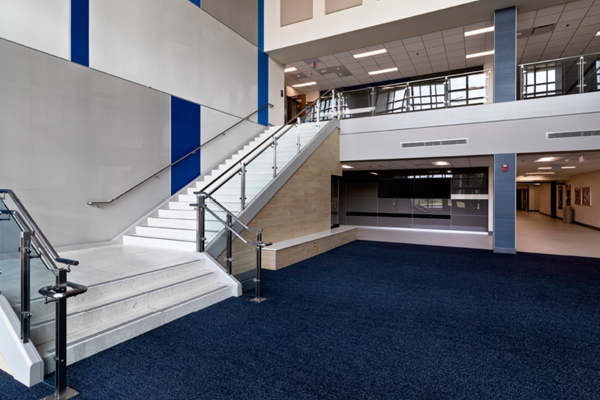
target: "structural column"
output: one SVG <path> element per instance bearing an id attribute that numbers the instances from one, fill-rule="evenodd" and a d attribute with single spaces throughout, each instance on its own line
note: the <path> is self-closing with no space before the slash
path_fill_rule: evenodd
<path id="1" fill-rule="evenodd" d="M 495 11 L 494 50 L 494 103 L 517 101 L 517 43 L 516 39 L 517 19 L 517 11 L 516 6 L 504 9 Z"/>
<path id="2" fill-rule="evenodd" d="M 494 253 L 516 254 L 516 154 L 512 153 L 510 154 L 498 154 L 494 155 L 494 229 Z"/>

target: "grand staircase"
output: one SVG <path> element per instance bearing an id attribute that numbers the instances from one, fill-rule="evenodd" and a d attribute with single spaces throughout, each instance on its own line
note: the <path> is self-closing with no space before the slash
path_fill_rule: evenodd
<path id="1" fill-rule="evenodd" d="M 258 149 L 253 155 L 244 161 L 252 160 L 246 168 L 245 204 L 249 204 L 273 178 L 273 147 L 271 141 L 263 142 L 282 127 L 274 126 L 265 131 L 209 173 L 200 177 L 173 197 L 168 203 L 156 210 L 140 224 L 123 236 L 123 243 L 160 248 L 194 251 L 196 247 L 196 211 L 189 205 L 196 202 L 195 192 L 202 191 L 211 183 L 210 191 L 217 189 L 212 196 L 235 215 L 242 210 L 241 197 L 241 178 L 238 167 L 224 177 L 220 176 L 253 150 Z M 315 123 L 306 123 L 299 127 L 293 126 L 278 140 L 276 157 L 277 170 L 281 171 L 298 152 L 298 138 L 303 148 L 317 133 L 319 126 Z M 222 228 L 222 224 L 207 212 L 205 233 L 208 243 Z M 225 214 L 217 212 L 218 216 L 224 220 Z M 259 157 L 253 157 L 260 152 Z M 216 180 L 220 181 L 212 184 Z"/>

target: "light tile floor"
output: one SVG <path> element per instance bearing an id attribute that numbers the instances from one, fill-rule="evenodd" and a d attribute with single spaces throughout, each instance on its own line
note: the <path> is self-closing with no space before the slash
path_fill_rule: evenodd
<path id="1" fill-rule="evenodd" d="M 591 257 L 600 257 L 600 231 L 574 224 L 564 224 L 561 219 L 556 219 L 534 212 L 527 212 L 519 211 L 517 214 L 517 251 L 524 252 Z"/>

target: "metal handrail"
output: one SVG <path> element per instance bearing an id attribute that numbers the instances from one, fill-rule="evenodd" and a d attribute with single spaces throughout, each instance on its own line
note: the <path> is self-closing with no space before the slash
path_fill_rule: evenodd
<path id="1" fill-rule="evenodd" d="M 75 260 L 65 259 L 60 257 L 31 216 L 20 200 L 12 190 L 8 189 L 0 189 L 0 195 L 5 195 L 8 194 L 11 198 L 19 210 L 21 215 L 20 216 L 28 226 L 42 249 L 46 252 L 49 259 L 69 266 L 73 265 L 75 266 L 79 264 L 79 262 Z M 59 269 L 54 265 L 51 267 L 56 270 Z M 1 198 L 4 199 L 4 196 Z"/>
<path id="2" fill-rule="evenodd" d="M 240 220 L 232 213 L 228 210 L 208 193 L 201 191 L 197 192 L 194 192 L 194 195 L 199 196 L 203 196 L 206 198 L 208 198 L 218 207 L 225 213 L 230 216 L 243 226 L 246 229 L 252 231 L 258 232 L 262 232 L 263 230 L 262 229 L 250 228 Z M 198 206 L 198 204 L 190 204 L 190 206 Z"/>
<path id="3" fill-rule="evenodd" d="M 301 116 L 299 112 L 297 116 L 291 119 L 275 132 L 265 139 L 262 143 L 257 146 L 251 151 L 226 170 L 210 183 L 204 187 L 204 191 L 205 190 L 216 182 L 220 180 L 221 177 L 227 174 L 242 162 L 256 151 L 261 148 L 264 144 L 270 140 L 282 130 L 286 127 L 289 131 L 293 126 L 287 126 L 292 122 L 297 120 Z M 309 105 L 305 107 L 305 109 L 310 107 L 317 103 L 323 98 L 329 94 L 333 89 L 329 89 L 315 101 Z"/>
<path id="4" fill-rule="evenodd" d="M 528 63 L 520 64 L 518 65 L 521 67 L 538 64 L 544 64 L 554 62 L 580 58 L 580 57 L 584 57 L 596 55 L 600 55 L 600 52 L 596 53 L 591 53 L 582 55 L 567 57 L 560 58 L 556 59 L 546 60 Z"/>
<path id="5" fill-rule="evenodd" d="M 216 220 L 220 222 L 224 227 L 230 231 L 242 241 L 246 244 L 248 245 L 264 247 L 272 245 L 272 243 L 263 241 L 250 242 L 246 240 L 239 234 L 228 224 L 219 217 L 211 210 L 208 207 L 204 206 L 204 209 L 209 212 L 212 216 L 216 218 Z"/>
<path id="6" fill-rule="evenodd" d="M 368 89 L 372 89 L 388 87 L 392 89 L 396 86 L 404 85 L 409 86 L 416 83 L 419 83 L 444 79 L 481 74 L 483 73 L 492 72 L 491 68 L 486 70 L 476 71 L 458 74 L 448 75 L 437 77 L 411 81 L 401 82 L 393 84 L 388 84 L 377 86 L 370 86 L 365 88 L 348 91 L 344 91 L 343 94 L 364 91 Z"/>
<path id="7" fill-rule="evenodd" d="M 88 202 L 87 205 L 100 207 L 103 205 L 110 204 L 122 197 L 166 170 L 186 158 L 198 152 L 201 148 L 217 138 L 221 136 L 238 125 L 263 109 L 268 106 L 272 109 L 273 105 L 268 103 L 263 106 L 250 114 L 225 130 L 202 144 L 198 147 L 174 162 L 171 163 L 145 179 L 114 198 L 108 201 L 96 202 Z"/>

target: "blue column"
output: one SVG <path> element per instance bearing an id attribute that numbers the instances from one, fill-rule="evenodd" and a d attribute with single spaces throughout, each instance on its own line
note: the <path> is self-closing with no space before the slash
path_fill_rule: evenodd
<path id="1" fill-rule="evenodd" d="M 494 252 L 499 253 L 516 254 L 516 154 L 512 153 L 510 154 L 498 154 L 494 155 Z M 503 166 L 507 166 L 507 171 L 503 171 Z"/>
<path id="2" fill-rule="evenodd" d="M 494 103 L 514 101 L 517 100 L 516 92 L 517 88 L 517 63 L 516 59 L 517 49 L 516 33 L 517 23 L 517 11 L 516 6 L 495 11 L 494 50 Z"/>
<path id="3" fill-rule="evenodd" d="M 171 97 L 171 162 L 174 162 L 200 146 L 201 140 L 201 109 L 200 105 L 175 97 Z M 200 149 L 197 153 L 188 157 L 176 164 L 171 169 L 171 194 L 174 194 L 198 177 L 201 173 L 200 154 Z"/>
<path id="4" fill-rule="evenodd" d="M 261 107 L 269 102 L 269 56 L 264 51 L 264 0 L 258 0 L 258 97 L 257 108 Z M 258 112 L 258 123 L 268 127 L 269 121 L 269 109 L 268 107 Z"/>
<path id="5" fill-rule="evenodd" d="M 191 2 L 199 7 L 201 7 L 201 0 L 190 0 Z"/>
<path id="6" fill-rule="evenodd" d="M 89 67 L 89 0 L 71 0 L 71 61 Z"/>

